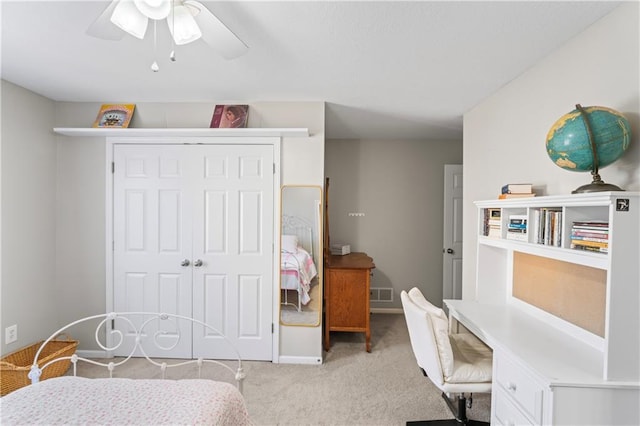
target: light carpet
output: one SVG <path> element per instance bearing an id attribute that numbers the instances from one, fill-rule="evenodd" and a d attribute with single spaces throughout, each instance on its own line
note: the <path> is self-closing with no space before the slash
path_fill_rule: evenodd
<path id="1" fill-rule="evenodd" d="M 419 370 L 412 352 L 403 314 L 372 314 L 371 319 L 372 341 L 372 353 L 365 352 L 364 333 L 345 333 L 335 332 L 331 334 L 332 347 L 325 355 L 323 365 L 296 365 L 249 361 L 243 363 L 247 376 L 244 383 L 244 394 L 251 419 L 257 425 L 405 425 L 406 421 L 444 419 L 453 418 L 439 391 Z M 490 412 L 490 394 L 474 394 L 472 409 L 467 411 L 468 418 L 489 422 Z M 122 375 L 143 377 L 147 367 L 134 360 L 129 368 L 133 373 L 121 371 Z M 91 376 L 91 367 L 85 367 L 78 375 Z M 181 378 L 171 372 L 170 378 Z"/>

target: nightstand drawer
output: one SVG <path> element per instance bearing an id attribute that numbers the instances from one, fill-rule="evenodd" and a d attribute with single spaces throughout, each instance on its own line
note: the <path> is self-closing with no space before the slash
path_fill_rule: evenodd
<path id="1" fill-rule="evenodd" d="M 511 400 L 504 390 L 500 388 L 493 390 L 494 394 L 493 393 L 492 403 L 494 406 L 494 410 L 495 419 L 492 419 L 492 424 L 495 423 L 505 426 L 535 425 L 536 423 L 532 421 L 523 413 L 517 407 Z"/>
<path id="2" fill-rule="evenodd" d="M 512 360 L 504 354 L 494 352 L 494 379 L 498 386 L 494 386 L 494 391 L 503 391 L 512 398 L 515 403 L 529 416 L 538 424 L 542 423 L 543 398 L 545 387 L 536 380 L 534 374 Z"/>

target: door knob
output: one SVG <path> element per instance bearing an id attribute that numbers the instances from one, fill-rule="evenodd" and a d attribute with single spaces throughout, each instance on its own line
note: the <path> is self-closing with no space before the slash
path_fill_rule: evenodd
<path id="1" fill-rule="evenodd" d="M 184 259 L 183 261 L 182 259 L 181 265 L 182 267 L 186 267 L 190 265 L 190 261 L 188 259 Z"/>
<path id="2" fill-rule="evenodd" d="M 447 252 L 448 254 L 452 254 L 454 253 L 453 249 L 449 248 L 448 247 Z"/>
<path id="3" fill-rule="evenodd" d="M 194 266 L 197 267 L 201 267 L 203 265 L 203 261 L 201 259 L 197 259 L 194 263 Z"/>

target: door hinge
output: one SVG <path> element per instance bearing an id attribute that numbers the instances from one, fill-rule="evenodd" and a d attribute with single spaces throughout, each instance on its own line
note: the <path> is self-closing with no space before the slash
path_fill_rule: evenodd
<path id="1" fill-rule="evenodd" d="M 271 326 L 271 333 L 274 334 L 274 323 L 272 323 Z"/>
<path id="2" fill-rule="evenodd" d="M 115 319 L 112 319 L 111 322 L 111 330 L 115 330 Z"/>
<path id="3" fill-rule="evenodd" d="M 276 172 L 276 165 L 277 164 L 273 163 L 273 174 L 277 173 Z"/>
<path id="4" fill-rule="evenodd" d="M 113 175 L 115 172 L 115 162 L 112 162 L 111 165 L 112 166 L 111 169 Z"/>

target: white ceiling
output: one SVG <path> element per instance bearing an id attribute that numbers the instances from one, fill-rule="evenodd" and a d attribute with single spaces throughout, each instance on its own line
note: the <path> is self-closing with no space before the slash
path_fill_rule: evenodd
<path id="1" fill-rule="evenodd" d="M 378 1 L 374 2 L 302 1 L 202 1 L 205 5 L 250 47 L 248 54 L 230 61 L 222 59 L 201 40 L 178 48 L 176 63 L 169 62 L 170 43 L 166 25 L 158 26 L 158 74 L 149 69 L 154 59 L 152 30 L 142 41 L 127 35 L 120 41 L 104 41 L 87 36 L 84 31 L 108 5 L 110 1 L 2 1 L 1 54 L 2 78 L 57 101 L 105 102 L 193 102 L 326 101 L 326 138 L 387 138 L 462 139 L 462 115 L 470 109 L 617 6 L 621 2 L 601 1 L 536 2 Z"/>

